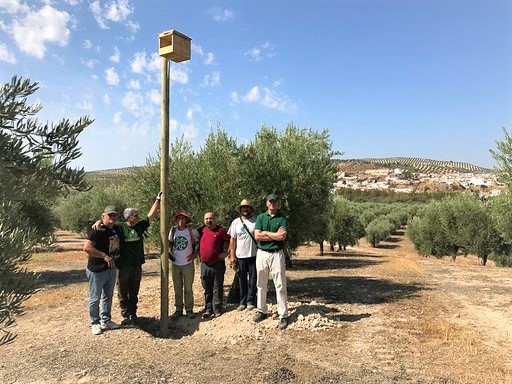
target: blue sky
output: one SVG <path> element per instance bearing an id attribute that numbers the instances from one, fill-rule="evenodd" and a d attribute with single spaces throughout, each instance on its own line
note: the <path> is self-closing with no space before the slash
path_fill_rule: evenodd
<path id="1" fill-rule="evenodd" d="M 241 142 L 250 141 L 263 124 L 282 130 L 290 122 L 301 128 L 329 129 L 333 149 L 345 152 L 343 158 L 406 156 L 467 162 L 486 167 L 495 165 L 489 153 L 504 136 L 501 128 L 512 127 L 512 0 L 262 0 L 256 1 L 56 0 L 36 1 L 0 0 L 0 82 L 5 83 L 15 74 L 40 82 L 37 100 L 43 104 L 42 119 L 51 121 L 88 115 L 96 121 L 80 135 L 80 144 L 83 154 L 73 165 L 91 170 L 144 165 L 148 156 L 157 155 L 160 139 L 160 112 L 161 60 L 158 53 L 158 33 L 174 29 L 192 38 L 192 57 L 190 61 L 171 64 L 171 142 L 182 135 L 198 149 L 208 133 L 219 126 Z"/>

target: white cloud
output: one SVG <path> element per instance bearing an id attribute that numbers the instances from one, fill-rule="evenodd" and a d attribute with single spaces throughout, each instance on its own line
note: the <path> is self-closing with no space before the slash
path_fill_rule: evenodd
<path id="1" fill-rule="evenodd" d="M 144 120 L 145 121 L 137 121 L 132 125 L 131 129 L 132 133 L 133 133 L 138 136 L 147 136 L 148 133 L 150 129 L 150 126 L 148 121 Z"/>
<path id="2" fill-rule="evenodd" d="M 287 96 L 280 96 L 274 91 L 270 89 L 265 87 L 261 88 L 255 85 L 244 97 L 243 95 L 243 100 L 250 103 L 258 103 L 267 108 L 271 109 L 275 109 L 280 111 L 289 113 L 297 111 L 297 105 L 290 101 Z"/>
<path id="3" fill-rule="evenodd" d="M 92 42 L 89 40 L 87 39 L 83 41 L 82 47 L 85 49 L 91 49 L 92 47 Z"/>
<path id="4" fill-rule="evenodd" d="M 155 89 L 151 89 L 147 94 L 147 97 L 153 104 L 160 105 L 161 103 L 162 98 L 161 97 L 160 91 L 159 91 Z"/>
<path id="5" fill-rule="evenodd" d="M 108 85 L 118 85 L 120 81 L 119 76 L 113 67 L 111 67 L 105 70 L 105 79 Z"/>
<path id="6" fill-rule="evenodd" d="M 131 33 L 137 33 L 140 28 L 140 25 L 137 23 L 130 20 L 126 23 L 126 24 L 128 28 L 133 32 Z"/>
<path id="7" fill-rule="evenodd" d="M 215 56 L 212 52 L 208 52 L 207 57 L 206 57 L 204 62 L 206 65 L 210 65 L 214 63 L 215 57 Z"/>
<path id="8" fill-rule="evenodd" d="M 77 104 L 77 107 L 82 110 L 88 111 L 92 111 L 93 110 L 93 106 L 91 102 L 87 100 L 83 100 L 83 101 Z"/>
<path id="9" fill-rule="evenodd" d="M 128 88 L 135 89 L 137 90 L 141 88 L 140 82 L 137 80 L 130 80 L 128 83 Z"/>
<path id="10" fill-rule="evenodd" d="M 270 58 L 274 56 L 274 46 L 269 42 L 265 42 L 264 44 L 258 47 L 254 47 L 245 53 L 245 56 L 249 56 L 253 61 L 259 61 L 263 59 L 264 58 Z"/>
<path id="11" fill-rule="evenodd" d="M 203 86 L 208 86 L 212 87 L 217 86 L 220 84 L 220 74 L 217 70 L 210 75 L 205 75 L 203 81 Z"/>
<path id="12" fill-rule="evenodd" d="M 170 75 L 171 81 L 173 81 L 177 82 L 181 84 L 187 84 L 188 82 L 188 74 L 184 68 L 183 66 L 177 66 L 173 65 L 171 66 Z"/>
<path id="13" fill-rule="evenodd" d="M 260 91 L 258 86 L 254 86 L 243 98 L 244 101 L 249 102 L 257 102 L 260 98 Z"/>
<path id="14" fill-rule="evenodd" d="M 77 6 L 80 2 L 80 0 L 64 0 L 64 2 L 72 6 Z"/>
<path id="15" fill-rule="evenodd" d="M 234 14 L 232 10 L 228 9 L 222 9 L 218 7 L 211 7 L 209 11 L 215 21 L 223 22 L 231 20 L 234 16 Z"/>
<path id="16" fill-rule="evenodd" d="M 110 61 L 118 63 L 120 60 L 120 51 L 118 47 L 116 45 L 114 48 L 114 52 L 110 57 Z"/>
<path id="17" fill-rule="evenodd" d="M 241 101 L 240 100 L 238 93 L 235 91 L 234 91 L 230 93 L 230 98 L 232 102 L 237 104 Z"/>
<path id="18" fill-rule="evenodd" d="M 16 59 L 15 55 L 11 52 L 9 51 L 8 47 L 4 44 L 0 43 L 0 61 L 3 61 L 11 64 L 15 64 L 16 63 Z"/>
<path id="19" fill-rule="evenodd" d="M 161 60 L 160 56 L 156 53 L 152 53 L 148 59 L 145 51 L 143 52 L 138 52 L 134 54 L 134 58 L 130 63 L 130 67 L 132 72 L 142 74 L 149 72 L 157 72 L 161 71 Z"/>
<path id="20" fill-rule="evenodd" d="M 68 42 L 70 31 L 66 26 L 70 20 L 70 15 L 64 11 L 59 11 L 49 5 L 45 5 L 37 11 L 32 11 L 28 10 L 22 17 L 14 19 L 11 25 L 4 28 L 12 35 L 18 46 L 21 51 L 40 59 L 44 57 L 46 50 L 46 42 L 56 43 L 64 47 Z M 26 10 L 22 6 L 21 10 Z"/>
<path id="21" fill-rule="evenodd" d="M 190 140 L 197 138 L 198 134 L 198 130 L 193 123 L 181 123 L 175 119 L 171 119 L 169 125 L 170 129 L 170 133 L 174 136 L 183 136 L 185 139 Z"/>
<path id="22" fill-rule="evenodd" d="M 98 62 L 99 61 L 95 59 L 91 59 L 87 60 L 83 58 L 81 58 L 81 63 L 87 67 L 91 69 L 95 68 L 94 67 Z"/>
<path id="23" fill-rule="evenodd" d="M 110 2 L 106 2 L 102 5 L 100 0 L 94 0 L 90 5 L 90 10 L 92 11 L 93 15 L 101 28 L 108 29 L 107 23 L 108 21 L 117 22 L 121 22 L 127 19 L 129 15 L 133 13 L 134 9 L 129 0 L 111 0 Z"/>
<path id="24" fill-rule="evenodd" d="M 120 112 L 116 112 L 114 115 L 113 121 L 115 125 L 120 125 L 122 122 L 122 113 Z"/>
<path id="25" fill-rule="evenodd" d="M 23 4 L 18 0 L 0 0 L 0 9 L 4 9 L 7 13 L 11 14 L 22 13 L 27 13 L 31 10 L 30 9 L 27 4 Z"/>
<path id="26" fill-rule="evenodd" d="M 193 120 L 193 116 L 195 112 L 201 112 L 202 110 L 201 106 L 197 104 L 196 104 L 192 107 L 187 109 L 186 117 L 189 121 Z"/>
<path id="27" fill-rule="evenodd" d="M 204 53 L 202 47 L 193 43 L 191 48 L 192 52 L 194 52 L 202 56 L 204 55 Z"/>
<path id="28" fill-rule="evenodd" d="M 111 99 L 109 95 L 110 94 L 104 94 L 102 98 L 104 103 L 104 104 L 109 105 L 111 101 Z"/>
<path id="29" fill-rule="evenodd" d="M 145 117 L 152 116 L 156 113 L 156 108 L 151 104 L 146 103 L 142 94 L 129 91 L 130 92 L 126 92 L 121 102 L 122 105 L 128 110 L 136 117 L 140 118 L 141 117 Z"/>

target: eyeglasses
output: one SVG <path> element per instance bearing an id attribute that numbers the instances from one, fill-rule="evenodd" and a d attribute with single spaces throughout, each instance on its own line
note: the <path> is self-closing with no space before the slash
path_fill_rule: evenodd
<path id="1" fill-rule="evenodd" d="M 183 216 L 179 216 L 178 215 L 177 220 L 184 220 L 187 219 Z"/>

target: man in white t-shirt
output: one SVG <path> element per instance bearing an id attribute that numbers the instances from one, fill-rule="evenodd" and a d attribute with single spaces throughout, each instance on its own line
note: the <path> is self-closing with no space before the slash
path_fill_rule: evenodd
<path id="1" fill-rule="evenodd" d="M 191 220 L 188 214 L 184 210 L 179 210 L 174 217 L 174 220 L 177 225 L 172 227 L 169 234 L 169 240 L 170 258 L 172 262 L 171 269 L 175 298 L 175 312 L 171 315 L 171 319 L 177 319 L 183 315 L 183 308 L 185 307 L 186 314 L 189 319 L 195 318 L 193 311 L 194 304 L 193 291 L 193 284 L 195 271 L 194 260 L 197 256 L 195 244 L 199 238 L 199 234 L 196 228 L 190 224 Z"/>
<path id="2" fill-rule="evenodd" d="M 255 308 L 256 300 L 256 285 L 257 281 L 256 266 L 256 257 L 257 247 L 254 235 L 256 216 L 253 215 L 255 208 L 248 199 L 243 199 L 240 204 L 236 209 L 240 216 L 231 223 L 228 233 L 231 237 L 230 244 L 230 263 L 238 266 L 238 274 L 240 290 L 240 302 L 237 310 L 242 311 L 246 309 L 251 310 Z"/>

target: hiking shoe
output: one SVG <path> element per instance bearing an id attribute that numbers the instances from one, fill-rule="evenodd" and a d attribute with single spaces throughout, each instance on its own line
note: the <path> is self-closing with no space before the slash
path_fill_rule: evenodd
<path id="1" fill-rule="evenodd" d="M 101 330 L 114 330 L 119 328 L 119 325 L 110 320 L 106 321 L 102 321 L 100 322 L 100 326 Z"/>
<path id="2" fill-rule="evenodd" d="M 221 312 L 219 311 L 216 312 L 215 311 L 213 316 L 216 318 L 220 317 L 221 316 Z"/>
<path id="3" fill-rule="evenodd" d="M 91 327 L 91 333 L 94 335 L 98 335 L 102 334 L 102 330 L 100 326 L 100 324 L 92 324 Z"/>
<path id="4" fill-rule="evenodd" d="M 238 306 L 236 310 L 238 311 L 242 311 L 246 309 L 246 305 L 241 304 L 241 305 Z"/>
<path id="5" fill-rule="evenodd" d="M 188 319 L 195 319 L 196 317 L 196 313 L 195 315 L 192 311 L 188 311 L 186 315 Z"/>
<path id="6" fill-rule="evenodd" d="M 212 312 L 207 310 L 208 311 L 205 311 L 202 315 L 202 317 L 203 319 L 207 319 L 211 317 L 212 316 Z"/>
<path id="7" fill-rule="evenodd" d="M 268 317 L 268 315 L 260 311 L 259 311 L 252 317 L 253 322 L 260 322 L 264 320 Z"/>
<path id="8" fill-rule="evenodd" d="M 247 306 L 247 310 L 250 311 L 254 310 L 256 307 L 252 304 L 248 304 Z"/>
<path id="9" fill-rule="evenodd" d="M 283 330 L 287 328 L 288 324 L 288 318 L 281 318 L 277 326 L 277 327 L 279 330 Z"/>
<path id="10" fill-rule="evenodd" d="M 134 325 L 133 321 L 132 321 L 131 317 L 126 317 L 121 321 L 121 325 L 124 326 L 129 326 Z"/>
<path id="11" fill-rule="evenodd" d="M 170 317 L 170 319 L 175 320 L 179 318 L 181 315 L 182 317 L 183 312 L 181 311 L 176 310 Z"/>

